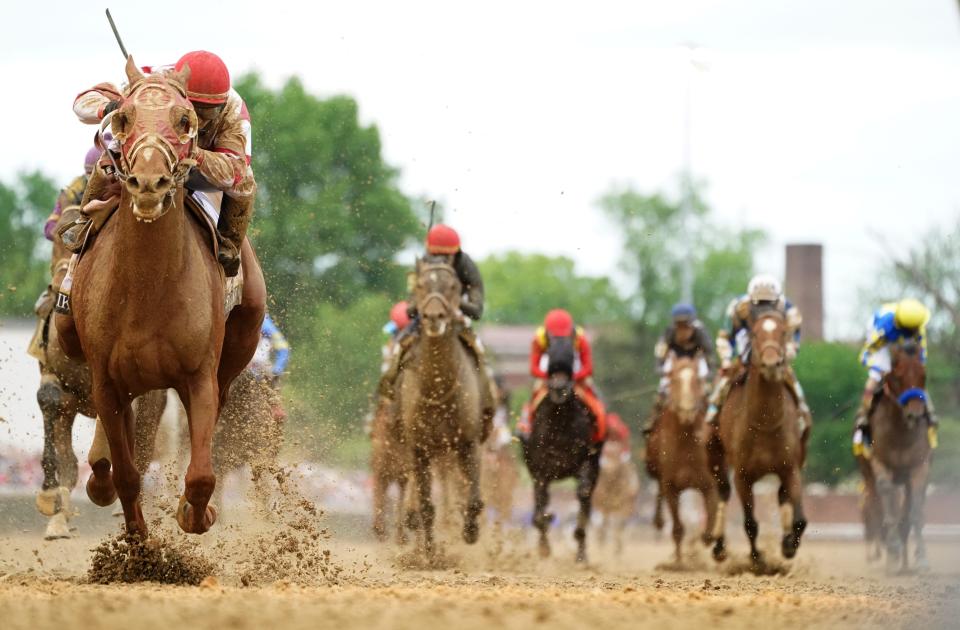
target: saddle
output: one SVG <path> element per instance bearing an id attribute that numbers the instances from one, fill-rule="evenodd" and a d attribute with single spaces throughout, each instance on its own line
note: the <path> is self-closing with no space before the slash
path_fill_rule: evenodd
<path id="1" fill-rule="evenodd" d="M 574 386 L 574 395 L 587 410 L 593 421 L 595 427 L 593 438 L 594 443 L 603 442 L 607 436 L 606 410 L 603 404 L 590 388 L 578 384 Z M 533 391 L 530 402 L 525 412 L 526 420 L 520 430 L 529 434 L 532 430 L 532 425 L 538 408 L 545 399 L 549 391 L 545 384 Z"/>
<path id="2" fill-rule="evenodd" d="M 72 253 L 67 271 L 55 301 L 54 311 L 71 316 L 70 297 L 76 266 L 84 254 L 92 245 L 99 233 L 115 213 L 120 204 L 116 203 L 107 203 L 94 206 L 90 204 L 82 209 L 78 206 L 73 206 L 64 210 L 64 219 L 56 232 L 66 246 Z M 189 216 L 193 217 L 209 236 L 208 242 L 216 261 L 219 250 L 219 239 L 216 225 L 220 213 L 204 192 L 188 191 L 184 198 L 184 204 Z M 222 268 L 217 264 L 224 290 L 224 310 L 226 315 L 241 301 L 243 282 L 242 265 L 239 273 L 234 277 L 226 277 Z M 66 233 L 71 235 L 64 239 Z"/>

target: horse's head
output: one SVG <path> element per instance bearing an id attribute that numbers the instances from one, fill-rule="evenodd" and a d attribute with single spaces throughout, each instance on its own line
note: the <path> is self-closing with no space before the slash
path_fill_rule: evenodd
<path id="1" fill-rule="evenodd" d="M 129 56 L 126 67 L 128 85 L 119 108 L 112 114 L 111 125 L 113 134 L 121 148 L 121 159 L 118 168 L 118 175 L 132 199 L 132 211 L 139 221 L 152 222 L 167 212 L 173 204 L 173 197 L 195 163 L 190 157 L 198 129 L 198 117 L 186 95 L 185 86 L 190 73 L 188 65 L 180 71 L 144 75 Z"/>
<path id="2" fill-rule="evenodd" d="M 670 385 L 668 406 L 677 416 L 682 425 L 690 425 L 695 421 L 703 401 L 703 383 L 698 372 L 698 360 L 687 357 L 674 359 L 670 377 Z"/>
<path id="3" fill-rule="evenodd" d="M 901 346 L 893 348 L 892 357 L 892 370 L 886 377 L 884 385 L 885 391 L 902 409 L 904 418 L 908 424 L 909 428 L 914 428 L 919 420 L 926 416 L 927 410 L 925 387 L 925 367 L 921 359 L 921 349 L 915 341 L 907 341 Z"/>
<path id="4" fill-rule="evenodd" d="M 575 355 L 573 337 L 550 337 L 547 349 L 548 362 L 547 367 L 549 395 L 551 401 L 555 404 L 562 404 L 568 401 L 573 395 L 573 382 Z"/>
<path id="5" fill-rule="evenodd" d="M 753 324 L 751 330 L 751 363 L 760 370 L 761 374 L 766 380 L 775 381 L 782 380 L 786 358 L 787 329 L 784 316 L 777 311 L 769 311 L 760 315 Z"/>
<path id="6" fill-rule="evenodd" d="M 418 261 L 416 269 L 417 276 L 414 294 L 418 311 L 422 320 L 425 334 L 430 337 L 440 337 L 452 329 L 452 321 L 459 310 L 462 291 L 462 285 L 453 267 L 442 257 L 427 257 Z"/>

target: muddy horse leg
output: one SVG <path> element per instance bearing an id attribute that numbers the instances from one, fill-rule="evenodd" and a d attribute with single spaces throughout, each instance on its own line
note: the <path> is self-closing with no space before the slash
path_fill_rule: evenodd
<path id="1" fill-rule="evenodd" d="M 476 443 L 470 442 L 462 444 L 457 453 L 463 480 L 466 485 L 468 499 L 464 512 L 464 522 L 462 534 L 464 541 L 469 544 L 473 544 L 477 542 L 479 535 L 479 525 L 478 520 L 484 509 L 484 504 L 481 498 L 480 491 L 479 455 Z"/>
<path id="2" fill-rule="evenodd" d="M 550 526 L 554 518 L 553 515 L 547 512 L 547 508 L 549 504 L 549 481 L 542 479 L 536 479 L 534 482 L 534 507 L 532 523 L 539 531 L 539 553 L 542 558 L 550 557 L 550 546 L 548 536 Z"/>
<path id="3" fill-rule="evenodd" d="M 706 520 L 704 531 L 701 535 L 701 539 L 704 545 L 708 545 L 714 541 L 714 536 L 716 529 L 716 522 L 718 514 L 719 496 L 716 484 L 709 480 L 698 489 L 703 497 Z"/>
<path id="4" fill-rule="evenodd" d="M 408 540 L 406 529 L 404 525 L 404 512 L 405 510 L 408 480 L 405 473 L 398 477 L 396 481 L 397 489 L 397 498 L 395 512 L 396 544 L 402 546 L 406 544 Z"/>
<path id="5" fill-rule="evenodd" d="M 91 502 L 98 506 L 103 507 L 112 505 L 117 500 L 117 493 L 113 481 L 111 456 L 108 438 L 101 419 L 99 415 L 95 420 L 95 431 L 93 441 L 88 454 L 88 462 L 92 471 L 86 483 L 86 492 Z"/>
<path id="6" fill-rule="evenodd" d="M 888 573 L 895 573 L 899 567 L 903 550 L 898 526 L 900 509 L 897 489 L 894 484 L 892 472 L 878 462 L 875 458 L 871 458 L 871 465 L 874 471 L 876 491 L 880 499 L 883 514 L 881 530 L 883 534 L 887 552 L 886 569 Z"/>
<path id="7" fill-rule="evenodd" d="M 734 472 L 734 480 L 738 496 L 743 507 L 744 515 L 744 528 L 750 543 L 751 552 L 750 553 L 753 564 L 758 566 L 762 561 L 762 555 L 757 547 L 758 525 L 754 513 L 754 497 L 752 485 L 752 481 L 748 480 L 741 472 Z"/>
<path id="8" fill-rule="evenodd" d="M 379 470 L 375 470 L 373 477 L 372 500 L 373 518 L 372 529 L 376 538 L 381 542 L 385 542 L 387 538 L 386 523 L 386 497 L 388 485 L 388 481 L 385 474 Z"/>
<path id="9" fill-rule="evenodd" d="M 719 562 L 727 558 L 725 543 L 726 508 L 729 503 L 731 492 L 729 474 L 722 448 L 718 439 L 714 438 L 708 445 L 708 449 L 711 471 L 715 481 L 718 500 L 714 518 L 714 526 L 711 533 L 715 542 L 712 552 L 714 559 Z"/>
<path id="10" fill-rule="evenodd" d="M 127 531 L 146 537 L 147 529 L 140 502 L 140 474 L 134 463 L 135 431 L 133 424 L 133 413 L 129 401 L 112 390 L 109 385 L 94 385 L 93 396 L 103 430 L 109 445 L 110 459 L 107 463 L 107 469 L 112 462 L 112 476 L 113 484 L 122 504 Z M 103 462 L 102 457 L 97 463 Z"/>
<path id="11" fill-rule="evenodd" d="M 927 559 L 925 543 L 922 534 L 925 518 L 925 501 L 930 462 L 927 460 L 920 466 L 911 471 L 908 483 L 911 495 L 909 518 L 909 525 L 915 536 L 915 566 L 918 571 L 925 572 L 929 570 L 929 563 Z M 906 556 L 906 547 L 904 547 L 904 556 Z"/>
<path id="12" fill-rule="evenodd" d="M 43 428 L 44 444 L 42 458 L 43 479 L 41 489 L 36 498 L 36 504 L 39 511 L 46 516 L 52 516 L 59 511 L 59 487 L 57 454 L 55 436 L 55 427 L 60 415 L 61 401 L 64 393 L 58 381 L 51 375 L 43 375 L 42 383 L 37 392 L 37 400 L 43 416 Z"/>
<path id="13" fill-rule="evenodd" d="M 582 465 L 578 475 L 577 495 L 579 503 L 579 509 L 574 536 L 577 543 L 576 561 L 580 563 L 587 563 L 586 544 L 587 535 L 586 531 L 590 521 L 592 506 L 592 497 L 599 475 L 599 451 L 595 454 L 589 457 L 586 462 Z"/>
<path id="14" fill-rule="evenodd" d="M 181 497 L 176 516 L 177 521 L 183 531 L 198 534 L 206 532 L 216 522 L 217 512 L 209 504 L 216 482 L 212 461 L 212 441 L 216 422 L 219 411 L 217 383 L 212 374 L 199 374 L 178 392 L 187 409 L 191 447 L 190 460 L 185 477 L 185 491 Z"/>
<path id="15" fill-rule="evenodd" d="M 659 482 L 658 484 L 658 488 L 655 500 L 655 506 L 653 520 L 652 522 L 657 532 L 658 538 L 665 524 L 663 513 L 663 505 L 664 499 L 663 494 L 659 487 Z"/>
<path id="16" fill-rule="evenodd" d="M 679 503 L 679 492 L 677 488 L 671 484 L 665 484 L 662 494 L 664 495 L 670 511 L 672 522 L 672 536 L 675 547 L 675 560 L 678 564 L 682 562 L 682 543 L 684 535 L 684 527 L 680 516 Z"/>
<path id="17" fill-rule="evenodd" d="M 432 557 L 435 553 L 434 530 L 435 509 L 431 498 L 432 485 L 430 463 L 427 453 L 423 449 L 415 448 L 413 455 L 414 467 L 413 471 L 418 509 L 417 518 L 421 532 L 420 543 L 421 551 L 428 557 Z"/>
<path id="18" fill-rule="evenodd" d="M 807 525 L 802 503 L 802 484 L 800 478 L 800 472 L 798 468 L 792 468 L 781 481 L 781 485 L 778 491 L 778 500 L 780 508 L 781 523 L 783 535 L 782 540 L 782 553 L 785 558 L 789 559 L 795 556 L 799 546 L 802 535 Z"/>

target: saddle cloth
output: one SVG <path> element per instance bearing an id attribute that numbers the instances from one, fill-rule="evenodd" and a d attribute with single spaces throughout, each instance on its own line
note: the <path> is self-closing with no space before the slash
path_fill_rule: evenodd
<path id="1" fill-rule="evenodd" d="M 184 198 L 189 214 L 204 228 L 209 237 L 209 243 L 215 259 L 217 258 L 219 246 L 217 227 L 219 211 L 207 194 L 199 191 L 188 191 Z M 80 251 L 72 255 L 66 273 L 55 302 L 55 311 L 68 315 L 72 314 L 70 306 L 70 294 L 77 264 L 92 242 L 95 235 L 95 229 L 101 229 L 112 217 L 116 208 L 112 208 L 106 217 L 98 217 L 91 220 Z M 226 316 L 242 300 L 243 272 L 242 265 L 237 275 L 229 278 L 224 275 L 222 267 L 217 265 L 224 288 L 224 311 Z"/>

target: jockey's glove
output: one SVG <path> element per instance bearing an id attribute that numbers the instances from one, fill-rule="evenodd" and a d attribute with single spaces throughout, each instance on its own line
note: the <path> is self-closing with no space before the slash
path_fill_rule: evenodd
<path id="1" fill-rule="evenodd" d="M 462 301 L 460 305 L 460 309 L 463 314 L 469 317 L 473 320 L 479 320 L 481 311 L 479 307 L 467 301 Z"/>

